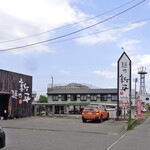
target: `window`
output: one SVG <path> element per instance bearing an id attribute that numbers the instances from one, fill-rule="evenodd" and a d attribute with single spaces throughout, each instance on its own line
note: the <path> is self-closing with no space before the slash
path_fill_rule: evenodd
<path id="1" fill-rule="evenodd" d="M 67 94 L 63 95 L 61 95 L 61 100 L 63 101 L 67 101 Z"/>
<path id="2" fill-rule="evenodd" d="M 70 97 L 71 101 L 77 101 L 77 95 L 71 95 Z"/>
<path id="3" fill-rule="evenodd" d="M 111 98 L 112 101 L 117 101 L 117 95 L 112 95 Z"/>
<path id="4" fill-rule="evenodd" d="M 97 99 L 97 95 L 91 95 L 90 98 L 91 101 L 96 101 Z"/>
<path id="5" fill-rule="evenodd" d="M 101 101 L 107 101 L 107 95 L 101 95 Z"/>
<path id="6" fill-rule="evenodd" d="M 81 101 L 86 101 L 87 99 L 87 95 L 81 95 L 80 98 Z"/>
<path id="7" fill-rule="evenodd" d="M 53 95 L 52 98 L 53 101 L 58 101 L 58 95 Z"/>
<path id="8" fill-rule="evenodd" d="M 90 111 L 94 110 L 98 110 L 98 106 L 94 105 L 96 106 L 92 105 L 90 105 L 86 107 L 85 106 L 85 110 L 92 110 Z"/>

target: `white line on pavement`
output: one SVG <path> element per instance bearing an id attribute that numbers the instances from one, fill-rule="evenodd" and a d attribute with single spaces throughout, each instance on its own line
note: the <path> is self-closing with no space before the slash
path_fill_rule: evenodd
<path id="1" fill-rule="evenodd" d="M 109 146 L 106 150 L 109 150 L 116 144 L 125 136 L 127 132 L 125 132 L 121 137 Z"/>

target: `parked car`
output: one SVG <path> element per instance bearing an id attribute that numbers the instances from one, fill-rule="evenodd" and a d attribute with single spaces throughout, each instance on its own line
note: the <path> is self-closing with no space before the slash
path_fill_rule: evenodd
<path id="1" fill-rule="evenodd" d="M 0 149 L 4 147 L 5 147 L 6 142 L 6 138 L 4 130 L 3 131 L 2 127 L 0 127 Z"/>
<path id="2" fill-rule="evenodd" d="M 142 107 L 141 110 L 141 112 L 145 113 L 146 111 L 147 113 L 147 109 L 144 107 Z"/>
<path id="3" fill-rule="evenodd" d="M 86 106 L 82 112 L 82 120 L 84 123 L 88 120 L 97 120 L 101 122 L 103 122 L 104 119 L 108 119 L 107 120 L 109 119 L 109 115 L 108 111 L 107 111 L 105 106 L 104 105 L 96 104 L 91 104 L 87 106 Z"/>

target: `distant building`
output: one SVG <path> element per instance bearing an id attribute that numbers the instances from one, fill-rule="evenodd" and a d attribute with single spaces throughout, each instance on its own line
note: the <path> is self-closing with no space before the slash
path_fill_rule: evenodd
<path id="1" fill-rule="evenodd" d="M 32 91 L 32 76 L 22 74 L 8 71 L 4 70 L 0 70 L 0 117 L 5 119 L 9 118 L 18 117 L 23 117 L 30 116 L 31 114 L 31 109 Z"/>
<path id="2" fill-rule="evenodd" d="M 44 115 L 53 116 L 56 114 L 67 114 L 71 113 L 75 114 L 77 113 L 81 113 L 81 112 L 85 106 L 91 103 L 100 103 L 109 105 L 116 106 L 117 102 L 117 88 L 91 88 L 85 85 L 76 83 L 70 83 L 70 84 L 62 86 L 52 86 L 47 88 L 47 95 L 48 103 L 33 103 L 33 115 Z M 132 91 L 132 95 L 131 97 L 132 101 L 135 101 L 134 95 L 135 91 L 133 89 Z"/>
<path id="3" fill-rule="evenodd" d="M 53 113 L 58 113 L 65 111 L 66 107 L 69 108 L 70 113 L 71 112 L 75 113 L 78 111 L 82 112 L 80 111 L 84 108 L 83 107 L 93 102 L 96 103 L 109 103 L 116 104 L 117 102 L 117 89 L 113 88 L 109 88 L 101 89 L 102 88 L 97 89 L 93 89 L 88 87 L 88 86 L 76 83 L 71 83 L 65 86 L 56 86 L 48 88 L 47 91 L 48 105 L 54 106 L 53 107 Z M 73 109 L 71 110 L 70 110 L 71 107 Z"/>
<path id="4" fill-rule="evenodd" d="M 52 88 L 48 88 L 47 92 L 48 102 L 50 104 L 62 104 L 73 105 L 77 105 L 84 106 L 92 102 L 96 102 L 98 103 L 102 102 L 111 103 L 117 103 L 117 89 L 113 88 L 97 89 L 92 89 L 87 86 L 80 84 L 74 83 L 72 83 L 65 86 L 56 86 Z"/>

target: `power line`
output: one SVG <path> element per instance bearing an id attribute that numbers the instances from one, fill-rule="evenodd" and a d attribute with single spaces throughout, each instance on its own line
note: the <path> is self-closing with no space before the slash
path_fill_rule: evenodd
<path id="1" fill-rule="evenodd" d="M 133 1 L 137 1 L 136 0 L 132 0 L 119 6 L 103 13 L 102 13 L 90 18 L 77 22 L 63 26 L 49 30 L 39 33 L 24 37 L 10 40 L 5 41 L 1 41 L 0 44 L 5 43 L 7 43 L 21 40 L 37 36 L 47 33 L 60 29 L 71 26 L 82 23 L 83 22 L 85 22 L 99 17 L 103 15 L 107 14 L 123 7 L 133 2 Z"/>
<path id="2" fill-rule="evenodd" d="M 114 30 L 129 26 L 131 25 L 145 21 L 149 21 L 150 19 L 150 18 L 147 18 L 134 22 L 127 24 L 123 24 L 125 25 L 118 26 L 108 29 L 96 32 L 95 32 L 88 34 L 74 37 L 62 40 L 58 41 L 55 41 L 48 44 L 53 44 L 63 42 L 72 40 L 77 39 L 78 39 L 89 36 L 96 34 L 102 33 Z"/>
<path id="3" fill-rule="evenodd" d="M 72 35 L 88 29 L 98 25 L 102 23 L 112 19 L 130 10 L 139 5 L 145 1 L 147 0 L 143 0 L 138 3 L 132 6 L 127 9 L 124 9 L 126 10 L 119 12 L 121 13 L 117 13 L 117 14 L 110 17 L 99 22 L 92 25 L 86 27 L 79 30 L 77 30 L 73 32 L 60 36 L 46 40 L 39 42 L 34 43 L 21 46 L 9 48 L 0 50 L 0 52 L 7 51 L 11 50 L 24 48 L 32 46 L 41 44 L 45 43 L 59 39 Z"/>

